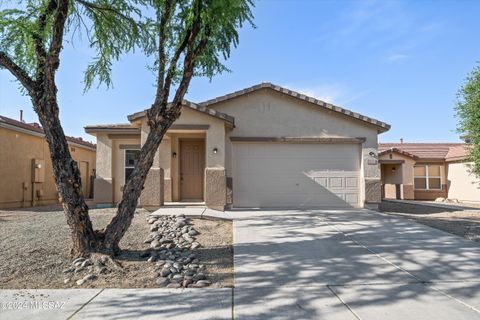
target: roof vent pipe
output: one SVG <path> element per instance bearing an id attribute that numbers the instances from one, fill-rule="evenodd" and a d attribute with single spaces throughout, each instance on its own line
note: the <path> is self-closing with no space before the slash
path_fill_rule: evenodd
<path id="1" fill-rule="evenodd" d="M 20 122 L 24 122 L 23 117 L 23 110 L 20 110 Z"/>

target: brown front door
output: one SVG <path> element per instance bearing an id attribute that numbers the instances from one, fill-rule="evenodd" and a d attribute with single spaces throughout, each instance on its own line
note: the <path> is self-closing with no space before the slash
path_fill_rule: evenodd
<path id="1" fill-rule="evenodd" d="M 194 200 L 203 200 L 203 178 L 205 166 L 204 141 L 202 140 L 180 140 L 180 178 L 181 200 L 185 201 Z"/>

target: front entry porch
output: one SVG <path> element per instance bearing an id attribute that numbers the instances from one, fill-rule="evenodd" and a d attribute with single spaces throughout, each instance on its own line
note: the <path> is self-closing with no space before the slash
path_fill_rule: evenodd
<path id="1" fill-rule="evenodd" d="M 399 160 L 393 160 L 389 162 L 381 164 L 382 190 L 382 198 L 387 199 L 403 199 L 403 162 Z"/>
<path id="2" fill-rule="evenodd" d="M 413 178 L 413 166 L 408 164 L 405 160 L 392 159 L 384 160 L 380 159 L 382 188 L 382 199 L 414 199 Z"/>
<path id="3" fill-rule="evenodd" d="M 173 124 L 164 137 L 155 157 L 154 162 L 150 171 L 154 177 L 147 178 L 140 202 L 143 207 L 159 207 L 169 203 L 187 202 L 204 203 L 206 207 L 218 210 L 224 210 L 227 204 L 226 199 L 226 149 L 225 142 L 226 130 L 230 130 L 231 126 L 226 124 L 224 120 L 194 110 L 184 109 L 179 119 Z M 142 144 L 149 132 L 149 127 L 142 121 Z M 160 171 L 160 175 L 155 175 L 156 171 Z M 160 185 L 159 189 L 154 185 Z"/>

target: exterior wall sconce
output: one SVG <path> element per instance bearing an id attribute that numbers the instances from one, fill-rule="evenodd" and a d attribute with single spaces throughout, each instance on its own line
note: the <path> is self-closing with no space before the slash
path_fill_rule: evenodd
<path id="1" fill-rule="evenodd" d="M 217 154 L 218 150 L 216 147 L 214 148 L 213 149 L 213 154 Z"/>
<path id="2" fill-rule="evenodd" d="M 172 158 L 176 158 L 177 157 L 177 153 L 175 152 L 172 153 Z"/>
<path id="3" fill-rule="evenodd" d="M 396 167 L 392 167 L 392 173 L 395 173 L 396 171 Z"/>

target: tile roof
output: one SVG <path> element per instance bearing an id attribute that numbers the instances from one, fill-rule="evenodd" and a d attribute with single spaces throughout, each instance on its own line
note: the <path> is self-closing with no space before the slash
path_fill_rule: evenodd
<path id="1" fill-rule="evenodd" d="M 235 120 L 232 116 L 207 107 L 202 105 L 191 102 L 187 100 L 183 100 L 182 102 L 182 106 L 185 107 L 201 112 L 206 114 L 220 119 L 232 125 L 234 125 Z M 138 112 L 132 114 L 128 116 L 128 121 L 133 121 L 146 115 L 146 110 Z"/>
<path id="2" fill-rule="evenodd" d="M 466 154 L 465 143 L 379 143 L 379 156 L 391 152 L 397 152 L 418 160 L 426 159 L 437 160 L 449 160 L 455 157 L 461 160 L 465 158 Z"/>
<path id="3" fill-rule="evenodd" d="M 460 145 L 462 146 L 458 146 L 450 147 L 450 148 L 445 158 L 447 162 L 448 161 L 464 160 L 467 156 L 468 158 L 468 146 L 466 145 Z"/>
<path id="4" fill-rule="evenodd" d="M 0 126 L 4 124 L 18 128 L 35 133 L 40 134 L 44 136 L 44 131 L 42 127 L 37 123 L 26 123 L 19 121 L 0 115 Z M 67 141 L 73 143 L 93 149 L 95 149 L 96 145 L 90 142 L 84 140 L 78 137 L 66 136 Z"/>
<path id="5" fill-rule="evenodd" d="M 241 96 L 258 90 L 267 88 L 290 96 L 313 104 L 319 107 L 332 111 L 337 112 L 355 119 L 377 126 L 382 133 L 390 129 L 390 125 L 386 123 L 360 114 L 338 106 L 333 105 L 306 95 L 268 82 L 264 82 L 244 89 L 208 100 L 200 103 L 203 106 L 208 106 L 227 100 Z"/>

